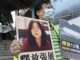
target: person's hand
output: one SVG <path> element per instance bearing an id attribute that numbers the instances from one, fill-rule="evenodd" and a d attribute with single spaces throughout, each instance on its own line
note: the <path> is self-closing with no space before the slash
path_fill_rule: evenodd
<path id="1" fill-rule="evenodd" d="M 17 40 L 13 40 L 10 47 L 11 53 L 15 56 L 19 56 L 17 55 L 21 53 L 21 45 L 19 41 Z"/>

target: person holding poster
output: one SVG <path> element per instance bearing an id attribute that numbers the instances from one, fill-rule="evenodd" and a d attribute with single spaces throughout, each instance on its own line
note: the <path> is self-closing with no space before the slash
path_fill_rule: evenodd
<path id="1" fill-rule="evenodd" d="M 18 54 L 20 54 L 22 51 L 26 52 L 25 51 L 31 51 L 32 49 L 36 51 L 35 49 L 35 47 L 41 47 L 36 50 L 49 50 L 49 49 L 52 49 L 52 47 L 49 46 L 52 44 L 48 43 L 48 39 L 46 38 L 47 35 L 46 35 L 46 33 L 44 32 L 44 29 L 42 27 L 39 22 L 34 22 L 32 21 L 32 25 L 33 25 L 33 27 L 29 29 L 31 29 L 31 31 L 33 36 L 37 37 L 35 38 L 36 44 L 35 44 L 35 42 L 33 43 L 35 46 L 34 48 L 31 48 L 31 50 L 30 50 L 30 48 L 28 49 L 28 47 L 32 47 L 27 45 L 28 47 L 25 48 L 26 44 L 25 44 L 28 41 L 28 38 L 27 37 L 26 38 L 25 37 L 23 42 L 24 43 L 23 45 L 24 45 L 24 47 L 21 46 L 20 42 L 16 40 L 13 40 L 10 48 L 11 52 L 14 56 L 18 56 Z M 36 13 L 36 18 L 41 19 L 41 20 L 45 20 L 44 15 L 45 14 L 45 11 L 44 11 L 46 9 L 52 8 L 52 7 L 49 1 L 44 2 L 38 6 L 39 8 L 36 8 L 36 12 L 35 13 Z M 39 33 L 33 33 L 34 30 L 33 29 L 36 29 L 37 30 L 37 28 Z M 43 33 L 44 35 L 43 37 L 45 37 L 44 39 L 41 38 Z M 36 27 L 34 27 L 35 25 Z M 43 42 L 41 43 L 41 42 Z M 36 44 L 38 44 L 36 45 Z M 31 25 L 30 25 L 31 26 Z M 38 37 L 38 38 L 37 38 Z M 45 41 L 46 41 L 46 42 Z M 28 43 L 27 43 L 28 44 Z M 45 45 L 44 45 L 45 44 Z M 37 46 L 38 45 L 38 46 Z"/>

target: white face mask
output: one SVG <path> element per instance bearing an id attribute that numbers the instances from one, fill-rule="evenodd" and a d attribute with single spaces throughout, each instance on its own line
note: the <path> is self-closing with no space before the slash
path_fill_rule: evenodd
<path id="1" fill-rule="evenodd" d="M 48 20 L 52 20 L 54 17 L 54 12 L 53 8 L 48 9 L 44 10 L 45 14 L 44 12 L 44 19 Z"/>

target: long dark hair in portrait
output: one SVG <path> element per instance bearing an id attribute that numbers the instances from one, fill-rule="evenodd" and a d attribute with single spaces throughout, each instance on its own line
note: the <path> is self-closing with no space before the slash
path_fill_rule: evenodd
<path id="1" fill-rule="evenodd" d="M 34 38 L 31 32 L 32 27 L 33 23 L 37 23 L 40 28 L 42 36 L 41 34 L 41 45 L 44 45 L 46 42 L 47 36 L 45 31 L 42 25 L 43 24 L 41 24 L 37 21 L 35 21 L 31 20 L 28 27 L 28 37 L 31 45 L 34 45 L 36 41 L 35 40 L 35 36 Z"/>

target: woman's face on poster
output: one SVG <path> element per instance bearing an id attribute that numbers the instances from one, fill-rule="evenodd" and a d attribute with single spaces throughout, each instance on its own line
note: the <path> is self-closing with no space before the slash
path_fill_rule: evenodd
<path id="1" fill-rule="evenodd" d="M 41 30 L 38 24 L 37 23 L 33 23 L 31 31 L 32 35 L 36 38 L 41 38 L 41 33 L 42 35 Z"/>

